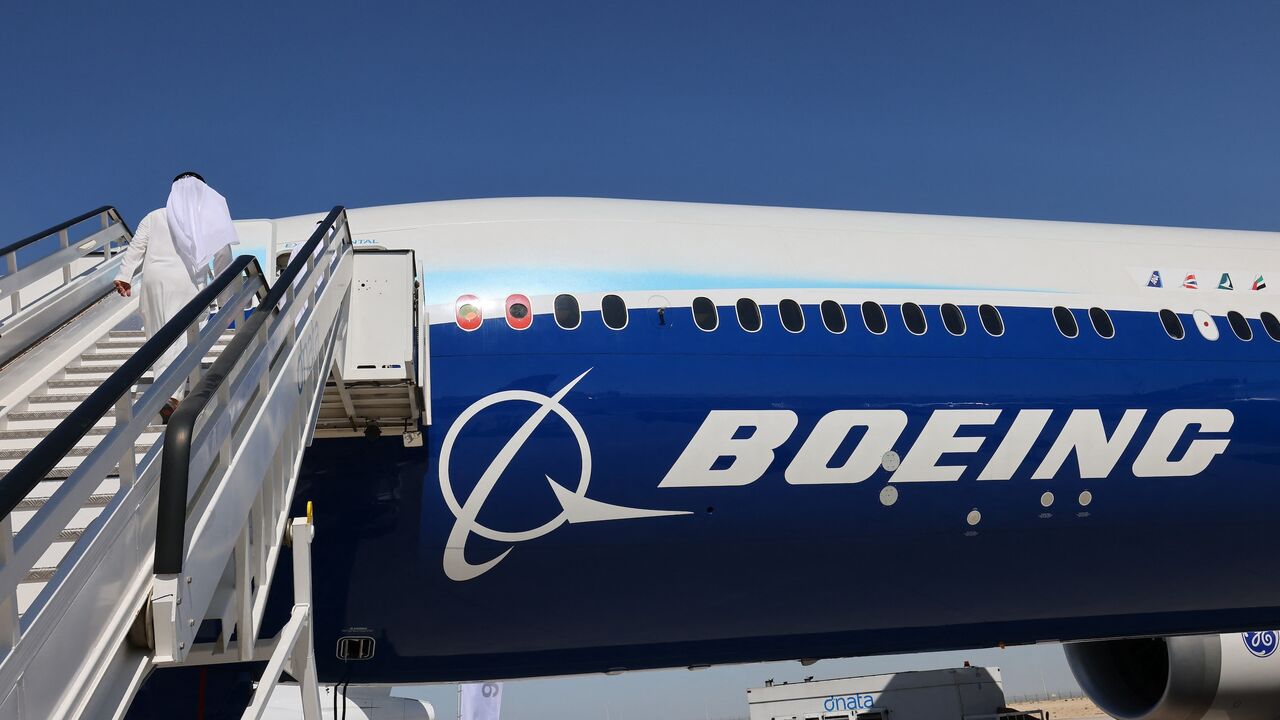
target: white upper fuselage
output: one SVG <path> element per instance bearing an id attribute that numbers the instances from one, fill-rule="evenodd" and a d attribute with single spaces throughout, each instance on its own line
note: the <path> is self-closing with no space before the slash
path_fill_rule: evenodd
<path id="1" fill-rule="evenodd" d="M 697 294 L 709 295 L 718 305 L 729 304 L 745 289 L 761 304 L 789 296 L 803 303 L 831 297 L 840 301 L 997 303 L 1027 306 L 1100 306 L 1118 310 L 1203 309 L 1216 316 L 1234 309 L 1251 316 L 1280 304 L 1269 300 L 1273 290 L 1250 291 L 1256 276 L 1280 279 L 1280 233 L 644 201 L 578 198 L 507 198 L 419 203 L 347 210 L 356 243 L 415 250 L 425 278 L 428 305 L 450 305 L 462 293 L 497 302 L 514 291 L 533 298 L 535 312 L 546 312 L 542 304 L 561 291 L 578 294 L 585 310 L 596 308 L 603 293 L 619 292 L 632 308 L 685 302 Z M 322 213 L 270 221 L 272 250 L 260 253 L 265 261 L 308 237 Z M 267 222 L 241 223 L 248 247 L 266 240 Z M 1217 289 L 1223 272 L 1231 276 L 1234 292 Z M 1164 288 L 1146 287 L 1153 271 L 1160 271 Z M 1188 273 L 1198 277 L 1198 290 L 1182 288 Z M 452 314 L 432 313 L 432 322 L 451 321 Z"/>
<path id="2" fill-rule="evenodd" d="M 952 303 L 991 298 L 993 291 L 1013 305 L 1079 305 L 1064 294 L 1114 309 L 1186 311 L 1198 307 L 1218 315 L 1227 310 L 1267 309 L 1268 292 L 1249 292 L 1254 277 L 1280 273 L 1280 233 L 1017 220 L 648 201 L 530 197 L 526 199 L 460 200 L 349 209 L 353 237 L 382 247 L 416 250 L 426 277 L 428 301 L 449 304 L 461 293 L 496 297 L 519 291 L 531 297 L 578 291 L 587 310 L 594 292 L 668 291 L 672 302 L 684 291 L 713 291 L 855 290 L 878 301 L 916 300 L 943 290 Z M 274 254 L 308 238 L 321 214 L 274 220 Z M 1235 292 L 1216 291 L 1222 272 L 1233 278 Z M 1154 270 L 1160 270 L 1164 289 L 1145 287 Z M 1186 274 L 1196 273 L 1200 290 L 1183 290 Z"/>

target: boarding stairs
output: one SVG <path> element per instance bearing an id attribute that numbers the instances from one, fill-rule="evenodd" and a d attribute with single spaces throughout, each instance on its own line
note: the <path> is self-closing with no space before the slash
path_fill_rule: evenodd
<path id="1" fill-rule="evenodd" d="M 144 339 L 142 330 L 118 329 L 109 331 L 59 371 L 54 373 L 30 394 L 0 411 L 0 475 L 7 474 L 82 403 L 130 357 L 141 348 Z M 43 586 L 56 572 L 71 545 L 81 537 L 119 489 L 118 467 L 112 471 L 87 499 L 70 524 L 59 532 L 59 538 L 18 586 L 17 600 L 19 616 L 25 614 Z M 35 490 L 20 501 L 12 516 L 12 532 L 19 532 L 115 426 L 115 407 L 99 420 L 45 477 Z M 159 441 L 164 428 L 157 414 L 135 440 L 135 463 L 142 461 L 147 450 Z M 208 368 L 233 335 L 228 331 L 217 339 L 203 359 L 202 368 Z M 142 394 L 154 381 L 153 373 L 147 372 L 129 391 L 134 396 Z"/>
<path id="2" fill-rule="evenodd" d="M 318 717 L 319 705 L 310 630 L 310 519 L 289 517 L 303 453 L 314 437 L 324 399 L 353 413 L 328 420 L 330 433 L 358 434 L 389 421 L 416 428 L 421 396 L 413 382 L 391 372 L 357 386 L 342 379 L 355 259 L 345 209 L 335 207 L 271 284 L 252 256 L 242 256 L 206 284 L 196 297 L 149 340 L 137 329 L 137 297 L 120 298 L 110 288 L 130 232 L 114 209 L 100 208 L 0 250 L 8 274 L 0 276 L 0 303 L 10 306 L 0 320 L 0 628 L 0 718 L 123 717 L 141 683 L 157 667 L 266 659 L 269 665 L 246 717 L 258 717 L 282 670 L 301 682 L 305 716 Z M 278 557 L 293 546 L 295 610 L 277 638 L 261 638 L 263 616 Z M 186 396 L 166 426 L 157 415 L 165 401 L 185 388 Z M 356 397 L 407 397 L 409 418 L 400 400 L 385 412 Z M 152 370 L 157 359 L 174 345 L 183 349 L 162 373 Z M 41 256 L 32 249 L 40 243 L 57 246 Z"/>

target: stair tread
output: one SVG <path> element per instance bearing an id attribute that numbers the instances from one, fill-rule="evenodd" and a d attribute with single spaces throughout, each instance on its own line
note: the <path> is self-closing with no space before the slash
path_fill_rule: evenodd
<path id="1" fill-rule="evenodd" d="M 70 414 L 71 410 L 42 410 L 38 411 L 17 411 L 10 413 L 7 417 L 11 421 L 63 419 Z M 114 416 L 114 408 L 108 411 L 107 415 Z"/>
<path id="2" fill-rule="evenodd" d="M 79 402 L 82 402 L 89 397 L 89 393 L 72 393 L 70 394 L 49 394 L 33 395 L 26 397 L 29 403 Z"/>
<path id="3" fill-rule="evenodd" d="M 96 493 L 89 496 L 81 506 L 83 508 L 100 507 L 104 507 L 115 497 L 115 493 Z M 38 497 L 27 497 L 20 501 L 15 508 L 15 510 L 35 510 L 40 508 L 47 504 L 48 497 L 40 496 Z"/>
<path id="4" fill-rule="evenodd" d="M 34 428 L 30 429 L 22 429 L 0 430 L 0 440 L 35 439 L 42 439 L 48 435 L 52 428 Z M 86 433 L 85 437 L 103 436 L 112 430 L 114 426 L 99 425 L 92 428 Z M 143 433 L 163 433 L 165 429 L 164 424 L 153 424 L 146 427 Z"/>
<path id="5" fill-rule="evenodd" d="M 95 347 L 99 350 L 108 350 L 129 349 L 136 350 L 142 347 L 145 342 L 144 338 L 138 341 L 124 340 L 105 340 L 97 342 Z M 223 336 L 215 340 L 214 347 L 226 345 L 230 341 L 230 336 Z"/>
<path id="6" fill-rule="evenodd" d="M 21 448 L 17 449 L 0 449 L 0 460 L 9 459 L 20 459 L 26 456 L 30 452 L 30 448 Z M 78 445 L 71 448 L 63 457 L 85 457 L 97 447 L 97 443 L 93 445 Z M 135 455 L 142 455 L 152 447 L 155 443 L 148 443 L 146 444 L 134 444 Z"/>
<path id="7" fill-rule="evenodd" d="M 101 373 L 109 375 L 116 368 L 106 365 L 82 365 L 78 366 L 69 366 L 64 368 L 64 372 L 70 375 L 92 374 Z M 212 361 L 206 360 L 202 362 L 202 368 L 208 369 L 212 365 Z M 153 378 L 154 374 L 150 370 L 145 377 Z"/>
<path id="8" fill-rule="evenodd" d="M 78 378 L 74 379 L 49 380 L 46 384 L 49 388 L 95 388 L 101 385 L 101 381 L 93 378 Z M 145 377 L 138 380 L 136 386 L 149 385 L 154 382 L 154 378 L 150 377 Z"/>
<path id="9" fill-rule="evenodd" d="M 74 451 L 60 458 L 57 465 L 44 476 L 43 481 L 56 481 L 65 479 L 78 470 L 93 448 L 86 448 L 81 451 Z M 0 456 L 0 478 L 12 472 L 22 457 L 8 457 Z M 141 462 L 145 456 L 145 450 L 140 450 L 135 447 L 135 462 Z M 107 477 L 117 478 L 118 466 L 112 465 Z M 150 450 L 151 445 L 144 448 Z"/>

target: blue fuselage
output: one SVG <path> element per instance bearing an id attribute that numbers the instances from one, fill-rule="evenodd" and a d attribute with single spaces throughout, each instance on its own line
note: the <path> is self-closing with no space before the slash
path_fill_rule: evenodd
<path id="1" fill-rule="evenodd" d="M 724 306 L 716 332 L 698 330 L 687 308 L 632 309 L 625 330 L 608 330 L 597 312 L 585 312 L 577 330 L 563 330 L 546 314 L 520 332 L 492 319 L 472 333 L 446 323 L 430 326 L 431 422 L 424 447 L 403 449 L 400 438 L 317 440 L 306 456 L 297 498 L 315 501 L 317 533 L 314 549 L 318 660 L 325 681 L 419 682 L 914 651 L 1100 637 L 1221 631 L 1280 624 L 1280 589 L 1270 537 L 1280 493 L 1275 476 L 1280 460 L 1280 349 L 1254 320 L 1254 340 L 1241 342 L 1226 329 L 1216 343 L 1200 337 L 1185 314 L 1186 339 L 1171 340 L 1154 312 L 1111 312 L 1116 337 L 1100 339 L 1080 310 L 1080 337 L 1063 338 L 1046 308 L 1003 307 L 1004 336 L 983 333 L 975 307 L 963 307 L 969 330 L 958 338 L 943 330 L 937 306 L 925 306 L 930 331 L 918 337 L 906 331 L 897 306 L 886 306 L 889 330 L 878 336 L 865 329 L 857 305 L 847 305 L 848 331 L 829 333 L 815 305 L 805 305 L 805 331 L 788 333 L 768 305 L 762 331 L 745 333 Z M 758 477 L 730 484 L 663 482 L 713 412 L 792 412 L 796 421 L 771 451 Z M 822 418 L 846 410 L 901 410 L 907 422 L 868 476 L 814 484 L 787 472 Z M 1184 457 L 1197 441 L 1228 440 L 1194 475 L 1163 477 L 1135 473 L 1134 465 L 1163 415 L 1176 410 L 1228 412 L 1229 431 L 1186 426 L 1166 460 Z M 1075 411 L 1097 410 L 1110 437 L 1127 421 L 1139 423 L 1104 474 L 1083 471 L 1074 450 L 1047 478 L 1033 479 Z M 911 481 L 892 475 L 936 412 L 985 409 L 991 422 L 962 425 L 950 437 L 977 450 L 945 453 L 932 464 L 960 469 L 956 480 Z M 978 479 L 1025 410 L 1050 411 L 1007 479 Z M 339 636 L 373 636 L 375 657 L 343 664 L 332 651 Z M 837 470 L 853 457 L 871 429 L 854 425 L 824 463 Z M 709 477 L 748 460 L 728 452 L 706 468 Z M 730 439 L 749 444 L 760 428 L 746 427 Z"/>

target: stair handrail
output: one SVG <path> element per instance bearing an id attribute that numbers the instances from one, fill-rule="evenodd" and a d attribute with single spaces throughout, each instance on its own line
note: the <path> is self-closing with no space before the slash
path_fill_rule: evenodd
<path id="1" fill-rule="evenodd" d="M 256 258 L 248 254 L 237 258 L 150 338 L 6 474 L 0 478 L 0 518 L 6 518 L 56 466 L 102 417 L 106 416 L 170 347 L 188 334 L 191 327 L 207 316 L 210 304 L 243 274 L 247 274 L 246 283 L 257 283 L 256 296 L 265 298 L 268 283 Z"/>
<path id="2" fill-rule="evenodd" d="M 196 437 L 195 426 L 198 419 L 232 375 L 242 356 L 253 350 L 268 319 L 278 314 L 282 302 L 293 293 L 295 282 L 312 263 L 316 250 L 329 232 L 346 225 L 345 207 L 339 205 L 334 207 L 318 225 L 307 241 L 299 248 L 252 315 L 242 324 L 221 354 L 172 415 L 165 431 L 157 512 L 154 569 L 156 575 L 178 574 L 183 571 L 186 541 L 192 445 Z"/>
<path id="3" fill-rule="evenodd" d="M 127 223 L 114 206 L 104 205 L 67 220 L 8 245 L 0 249 L 0 257 L 6 256 L 43 239 L 55 235 L 95 216 L 104 215 L 121 224 L 129 235 L 133 234 Z"/>
<path id="4" fill-rule="evenodd" d="M 114 206 L 101 206 L 10 244 L 0 250 L 0 298 L 7 305 L 0 320 L 0 365 L 7 364 L 105 298 L 112 291 L 112 280 L 121 262 L 123 253 L 132 238 L 132 232 Z M 102 227 L 83 233 L 72 229 L 97 217 Z M 31 246 L 56 239 L 56 245 Z"/>

